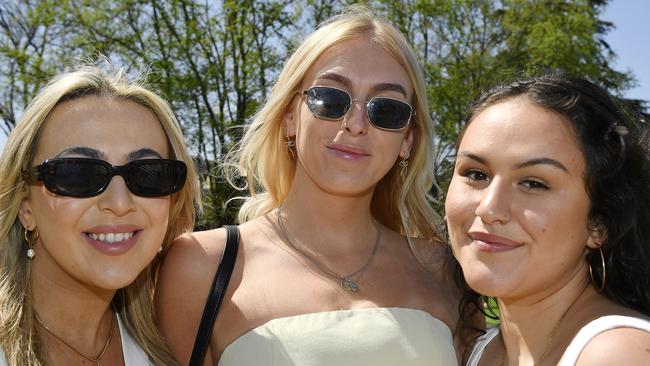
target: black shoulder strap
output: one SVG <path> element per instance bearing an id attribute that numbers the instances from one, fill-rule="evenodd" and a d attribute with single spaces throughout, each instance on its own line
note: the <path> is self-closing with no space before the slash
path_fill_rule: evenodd
<path id="1" fill-rule="evenodd" d="M 189 366 L 202 366 L 215 321 L 233 271 L 237 255 L 240 238 L 240 233 L 238 227 L 233 225 L 225 225 L 227 232 L 227 237 L 226 244 L 221 262 L 215 276 L 206 302 L 190 359 Z"/>

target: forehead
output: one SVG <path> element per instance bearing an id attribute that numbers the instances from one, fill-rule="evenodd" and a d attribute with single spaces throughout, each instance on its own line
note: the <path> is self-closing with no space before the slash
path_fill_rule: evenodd
<path id="1" fill-rule="evenodd" d="M 545 108 L 536 105 L 524 97 L 520 97 L 500 102 L 487 108 L 475 116 L 467 128 L 459 146 L 459 151 L 468 150 L 474 153 L 496 158 L 506 158 L 514 160 L 524 160 L 545 157 L 559 160 L 568 167 L 580 172 L 584 171 L 585 161 L 584 156 L 576 134 L 570 122 L 560 114 Z"/>
<path id="2" fill-rule="evenodd" d="M 104 96 L 86 96 L 66 101 L 56 106 L 47 118 L 41 130 L 34 160 L 38 162 L 54 157 L 63 150 L 81 146 L 93 148 L 103 153 L 111 163 L 123 163 L 129 153 L 145 148 L 153 149 L 163 156 L 168 156 L 168 145 L 166 135 L 155 115 L 147 108 L 135 102 Z"/>
<path id="3" fill-rule="evenodd" d="M 325 50 L 307 72 L 304 78 L 303 86 L 309 86 L 322 75 L 332 73 L 343 76 L 351 81 L 350 89 L 354 89 L 386 83 L 392 83 L 402 85 L 407 92 L 408 96 L 412 95 L 413 87 L 407 72 L 401 64 L 379 44 L 366 38 L 354 38 L 337 43 Z"/>

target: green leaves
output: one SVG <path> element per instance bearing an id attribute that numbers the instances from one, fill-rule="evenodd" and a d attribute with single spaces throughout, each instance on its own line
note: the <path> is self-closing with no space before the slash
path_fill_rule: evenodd
<path id="1" fill-rule="evenodd" d="M 306 0 L 299 1 L 281 0 L 254 1 L 215 0 L 10 0 L 0 2 L 0 81 L 5 87 L 0 90 L 0 126 L 5 134 L 12 129 L 25 104 L 42 83 L 51 76 L 64 70 L 78 60 L 105 54 L 116 64 L 135 70 L 145 65 L 150 67 L 149 79 L 172 104 L 179 118 L 191 150 L 208 172 L 214 172 L 224 155 L 241 136 L 241 128 L 232 128 L 245 124 L 265 100 L 269 89 L 292 49 L 320 22 L 358 1 Z M 634 84 L 633 75 L 610 68 L 614 55 L 602 37 L 612 25 L 599 19 L 603 1 L 505 0 L 498 2 L 490 0 L 369 0 L 361 2 L 393 22 L 413 45 L 424 67 L 432 116 L 437 124 L 436 172 L 440 186 L 445 189 L 453 167 L 455 141 L 464 124 L 464 112 L 483 89 L 502 81 L 544 70 L 562 71 L 585 76 L 615 91 L 622 91 Z M 219 208 L 205 222 L 231 222 L 236 208 L 224 203 L 234 192 L 213 174 L 202 177 L 211 205 Z"/>

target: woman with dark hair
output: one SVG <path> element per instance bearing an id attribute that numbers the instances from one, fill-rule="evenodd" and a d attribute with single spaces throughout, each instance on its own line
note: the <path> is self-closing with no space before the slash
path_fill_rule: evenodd
<path id="1" fill-rule="evenodd" d="M 446 209 L 451 245 L 469 285 L 479 293 L 497 298 L 502 323 L 480 338 L 469 360 L 469 365 L 591 365 L 610 364 L 612 360 L 625 365 L 646 365 L 650 356 L 650 202 L 650 139 L 647 121 L 627 112 L 601 88 L 583 79 L 560 75 L 539 77 L 494 88 L 483 95 L 470 111 L 466 128 L 459 140 L 455 168 L 446 201 Z"/>

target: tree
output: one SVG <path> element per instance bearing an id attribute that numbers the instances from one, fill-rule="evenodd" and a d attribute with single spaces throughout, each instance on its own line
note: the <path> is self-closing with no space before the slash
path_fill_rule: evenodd
<path id="1" fill-rule="evenodd" d="M 222 181 L 217 169 L 227 151 L 241 138 L 242 128 L 265 100 L 270 87 L 292 49 L 321 22 L 357 1 L 307 0 L 298 1 L 280 0 L 257 1 L 213 0 L 9 0 L 0 4 L 0 79 L 6 86 L 0 93 L 0 114 L 3 132 L 8 133 L 14 126 L 22 108 L 44 80 L 74 63 L 75 59 L 104 54 L 120 66 L 133 70 L 150 67 L 149 79 L 171 103 L 178 116 L 190 147 L 203 171 L 203 184 L 211 209 L 203 224 L 213 226 L 233 221 L 237 207 L 225 204 L 232 197 L 239 194 Z M 610 65 L 615 55 L 602 37 L 613 25 L 598 18 L 607 0 L 505 0 L 498 2 L 490 0 L 369 0 L 360 2 L 392 21 L 413 45 L 424 67 L 432 116 L 437 125 L 436 176 L 442 192 L 446 189 L 453 167 L 455 140 L 464 126 L 465 111 L 484 88 L 506 80 L 542 71 L 561 71 L 588 77 L 619 94 L 634 84 L 632 76 L 613 69 Z M 641 110 L 643 101 L 626 101 L 630 105 Z"/>

